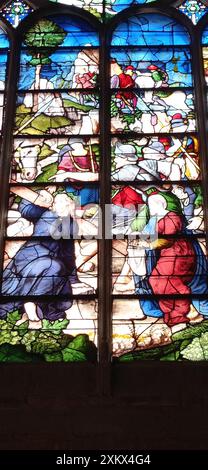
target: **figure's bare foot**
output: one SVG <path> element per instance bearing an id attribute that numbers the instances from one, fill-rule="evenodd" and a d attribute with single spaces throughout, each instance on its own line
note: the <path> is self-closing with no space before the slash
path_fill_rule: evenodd
<path id="1" fill-rule="evenodd" d="M 27 317 L 29 321 L 28 329 L 38 329 L 42 328 L 42 322 L 38 316 L 37 313 L 37 306 L 35 303 L 31 302 L 28 302 L 24 304 L 25 314 Z"/>
<path id="2" fill-rule="evenodd" d="M 24 313 L 21 318 L 21 319 L 16 322 L 15 326 L 19 326 L 20 325 L 29 319 L 28 318 L 28 317 L 26 313 Z"/>
<path id="3" fill-rule="evenodd" d="M 203 320 L 203 316 L 197 311 L 193 305 L 191 305 L 190 310 L 190 311 L 187 315 L 188 319 L 189 318 L 191 326 L 192 325 L 199 323 Z"/>
<path id="4" fill-rule="evenodd" d="M 41 320 L 37 321 L 30 321 L 29 319 L 29 322 L 28 329 L 32 330 L 41 329 L 42 327 L 42 322 Z"/>
<path id="5" fill-rule="evenodd" d="M 37 307 L 35 303 L 31 302 L 26 302 L 24 305 L 25 312 L 29 320 L 29 321 L 38 322 L 40 321 L 40 319 L 37 314 Z"/>
<path id="6" fill-rule="evenodd" d="M 198 314 L 197 316 L 190 320 L 189 324 L 192 325 L 194 325 L 202 322 L 204 318 L 201 314 Z"/>

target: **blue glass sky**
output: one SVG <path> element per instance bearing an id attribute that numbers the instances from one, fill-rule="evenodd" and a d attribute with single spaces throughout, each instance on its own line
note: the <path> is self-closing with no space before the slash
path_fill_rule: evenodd
<path id="1" fill-rule="evenodd" d="M 107 6 L 110 2 L 112 6 L 112 10 L 117 13 L 135 4 L 136 5 L 142 5 L 151 3 L 155 1 L 156 0 L 128 0 L 113 0 L 109 2 L 107 0 L 106 4 Z"/>
<path id="2" fill-rule="evenodd" d="M 70 49 L 69 51 L 65 50 L 64 51 L 58 50 L 49 56 L 51 63 L 47 65 L 43 65 L 41 69 L 41 77 L 50 80 L 54 84 L 54 88 L 58 88 L 59 86 L 64 87 L 64 84 L 60 85 L 60 81 L 63 80 L 70 81 L 72 77 L 73 71 L 72 67 L 74 62 L 78 55 L 79 51 L 74 51 Z M 30 61 L 33 57 L 26 51 L 22 51 L 21 56 L 20 78 L 19 81 L 19 89 L 29 89 L 33 83 L 35 79 L 35 71 L 36 67 L 30 65 Z"/>
<path id="3" fill-rule="evenodd" d="M 51 15 L 48 19 L 52 20 L 67 32 L 67 34 L 62 45 L 64 47 L 83 46 L 87 45 L 98 46 L 99 44 L 99 37 L 97 33 L 93 30 L 92 26 L 83 20 L 76 21 L 71 18 L 67 18 L 66 16 L 62 16 L 56 17 Z"/>
<path id="4" fill-rule="evenodd" d="M 190 37 L 184 26 L 169 17 L 155 13 L 150 13 L 148 14 L 142 14 L 130 18 L 126 21 L 118 25 L 118 26 L 114 32 L 112 42 L 113 45 L 143 45 L 141 46 L 150 45 L 176 45 L 188 45 L 190 42 Z"/>
<path id="5" fill-rule="evenodd" d="M 208 27 L 207 25 L 203 32 L 202 39 L 203 46 L 204 45 L 208 45 Z"/>
<path id="6" fill-rule="evenodd" d="M 0 49 L 4 48 L 8 48 L 9 46 L 9 41 L 7 37 L 5 32 L 0 28 Z"/>
<path id="7" fill-rule="evenodd" d="M 67 34 L 62 44 L 53 52 L 48 54 L 51 61 L 50 65 L 43 65 L 41 69 L 41 78 L 45 78 L 54 83 L 54 87 L 64 86 L 58 82 L 63 79 L 69 81 L 71 78 L 70 73 L 74 62 L 77 57 L 79 50 L 73 50 L 73 47 L 80 47 L 81 50 L 83 46 L 99 46 L 99 36 L 88 23 L 82 20 L 77 21 L 65 16 L 51 16 L 47 18 L 54 22 L 67 32 Z M 35 79 L 35 71 L 36 67 L 30 65 L 29 63 L 32 57 L 29 50 L 27 50 L 23 44 L 23 49 L 21 55 L 21 62 L 19 86 L 20 89 L 26 89 L 30 88 Z M 60 49 L 69 47 L 69 51 Z"/>

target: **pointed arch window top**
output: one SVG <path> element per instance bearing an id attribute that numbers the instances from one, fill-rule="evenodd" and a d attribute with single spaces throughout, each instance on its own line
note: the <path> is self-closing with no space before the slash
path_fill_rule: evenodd
<path id="1" fill-rule="evenodd" d="M 85 10 L 88 11 L 95 16 L 100 19 L 102 18 L 103 14 L 103 0 L 93 0 L 89 2 L 88 0 L 49 0 L 52 2 L 57 4 L 58 3 L 63 4 L 69 6 L 74 6 Z"/>
<path id="2" fill-rule="evenodd" d="M 120 23 L 114 32 L 112 40 L 112 46 L 124 46 L 128 45 L 145 46 L 154 44 L 155 46 L 186 45 L 190 44 L 190 37 L 185 27 L 172 18 L 156 13 L 148 13 L 146 14 L 142 14 L 128 18 L 125 22 Z"/>
<path id="3" fill-rule="evenodd" d="M 59 3 L 71 6 L 72 5 L 83 9 L 88 11 L 93 14 L 100 19 L 109 19 L 125 9 L 130 7 L 134 5 L 146 5 L 156 3 L 156 0 L 104 0 L 106 1 L 100 0 L 49 0 L 55 3 Z"/>
<path id="4" fill-rule="evenodd" d="M 14 0 L 10 2 L 2 9 L 2 15 L 14 28 L 18 27 L 19 23 L 30 13 L 34 10 L 26 3 L 20 0 Z"/>
<path id="5" fill-rule="evenodd" d="M 105 3 L 105 12 L 106 16 L 110 15 L 111 16 L 116 14 L 124 10 L 125 9 L 135 5 L 141 6 L 145 5 L 148 6 L 149 4 L 156 3 L 156 0 L 106 0 Z"/>
<path id="6" fill-rule="evenodd" d="M 0 28 L 0 47 L 1 51 L 3 49 L 7 49 L 9 46 L 9 42 L 8 38 L 6 34 L 3 30 L 3 29 Z"/>
<path id="7" fill-rule="evenodd" d="M 8 38 L 6 34 L 3 30 L 4 29 L 0 28 L 0 133 L 1 135 L 2 119 L 2 102 L 1 104 L 2 96 L 2 91 L 5 90 L 6 76 L 7 64 L 8 56 L 9 42 Z"/>

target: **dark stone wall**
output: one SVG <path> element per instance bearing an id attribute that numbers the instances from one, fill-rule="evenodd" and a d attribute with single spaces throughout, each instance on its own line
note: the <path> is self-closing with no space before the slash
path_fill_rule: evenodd
<path id="1" fill-rule="evenodd" d="M 173 449 L 207 449 L 208 437 L 207 415 L 208 407 L 208 377 L 207 364 L 196 364 L 180 363 L 166 364 L 148 363 L 112 366 L 111 370 L 99 370 L 98 366 L 78 364 L 74 365 L 58 364 L 29 365 L 23 364 L 14 365 L 10 364 L 1 364 L 0 411 L 0 449 L 88 450 Z"/>

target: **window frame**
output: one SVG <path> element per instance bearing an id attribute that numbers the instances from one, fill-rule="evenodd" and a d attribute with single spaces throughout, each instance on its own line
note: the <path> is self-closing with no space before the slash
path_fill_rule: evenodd
<path id="1" fill-rule="evenodd" d="M 100 22 L 97 18 L 86 11 L 78 8 L 59 4 L 53 5 L 47 0 L 33 2 L 37 9 L 21 22 L 16 30 L 2 19 L 0 24 L 7 34 L 11 44 L 11 48 L 8 67 L 8 76 L 5 93 L 7 97 L 6 109 L 3 129 L 7 131 L 2 137 L 2 146 L 0 164 L 0 185 L 3 196 L 0 203 L 0 225 L 1 229 L 0 248 L 0 267 L 3 262 L 3 249 L 9 188 L 8 184 L 13 136 L 12 134 L 14 119 L 20 50 L 23 33 L 33 22 L 44 16 L 52 14 L 66 14 L 87 20 L 100 33 L 100 142 L 101 158 L 100 181 L 103 238 L 99 242 L 98 303 L 99 307 L 98 326 L 98 360 L 97 364 L 85 363 L 54 363 L 22 364 L 18 363 L 8 364 L 0 363 L 0 369 L 6 372 L 8 365 L 12 375 L 23 375 L 23 381 L 27 381 L 28 371 L 32 376 L 32 382 L 38 383 L 40 388 L 43 381 L 47 379 L 48 387 L 52 384 L 58 391 L 62 383 L 66 384 L 76 393 L 77 383 L 81 384 L 82 393 L 92 394 L 96 391 L 99 395 L 108 396 L 114 392 L 122 395 L 137 394 L 139 386 L 146 391 L 147 386 L 151 389 L 156 374 L 161 378 L 161 383 L 169 384 L 170 393 L 173 380 L 179 383 L 179 378 L 184 376 L 192 377 L 208 366 L 208 362 L 192 363 L 185 362 L 173 363 L 154 361 L 142 361 L 126 364 L 116 364 L 111 362 L 112 309 L 111 280 L 111 240 L 105 240 L 105 214 L 104 210 L 105 204 L 110 204 L 111 198 L 111 182 L 110 178 L 111 166 L 110 101 L 111 93 L 109 81 L 110 73 L 110 43 L 113 30 L 119 22 L 136 13 L 159 13 L 176 19 L 186 27 L 190 35 L 195 99 L 199 138 L 201 153 L 202 185 L 204 197 L 204 202 L 206 242 L 208 247 L 208 186 L 207 182 L 208 166 L 207 150 L 208 144 L 208 122 L 207 117 L 204 74 L 202 57 L 201 36 L 203 28 L 208 22 L 208 13 L 203 17 L 195 27 L 190 19 L 166 2 L 158 1 L 151 6 L 134 6 L 122 11 L 105 24 Z M 39 8 L 40 4 L 45 5 Z"/>

